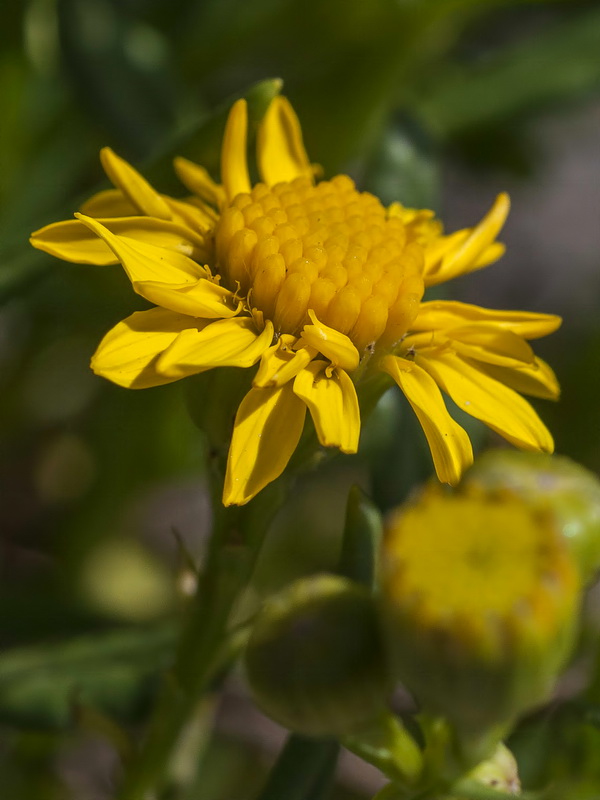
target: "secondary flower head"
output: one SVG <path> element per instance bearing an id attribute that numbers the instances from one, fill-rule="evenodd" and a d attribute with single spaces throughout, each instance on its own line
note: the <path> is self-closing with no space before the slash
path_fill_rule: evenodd
<path id="1" fill-rule="evenodd" d="M 251 388 L 239 405 L 230 445 L 223 499 L 224 504 L 244 504 L 283 472 L 300 438 L 308 408 L 321 445 L 354 454 L 358 447 L 361 415 L 355 386 L 378 371 L 388 373 L 404 392 L 424 429 L 440 481 L 456 483 L 473 458 L 468 435 L 448 414 L 440 388 L 465 410 L 521 448 L 551 451 L 552 437 L 529 404 L 517 392 L 555 398 L 559 389 L 551 369 L 534 355 L 526 340 L 550 333 L 561 323 L 557 316 L 489 310 L 451 301 L 421 302 L 425 288 L 492 263 L 504 249 L 495 239 L 509 210 L 507 195 L 501 195 L 478 226 L 446 236 L 432 212 L 407 209 L 396 202 L 386 209 L 374 195 L 359 191 L 347 175 L 319 181 L 304 149 L 299 121 L 287 100 L 279 96 L 272 101 L 257 131 L 257 161 L 261 182 L 252 185 L 247 162 L 247 107 L 243 99 L 233 105 L 226 125 L 221 154 L 221 184 L 214 182 L 203 168 L 184 159 L 175 159 L 176 173 L 194 196 L 182 201 L 157 193 L 137 171 L 107 148 L 101 154 L 104 169 L 116 188 L 91 197 L 74 220 L 47 226 L 32 236 L 34 246 L 70 261 L 95 264 L 122 263 L 135 291 L 155 306 L 119 322 L 104 338 L 92 360 L 94 372 L 130 389 L 156 386 L 216 367 L 256 368 Z"/>
<path id="2" fill-rule="evenodd" d="M 425 711 L 445 715 L 466 739 L 479 736 L 513 721 L 516 715 L 546 699 L 573 643 L 580 595 L 579 574 L 551 514 L 544 513 L 508 492 L 497 494 L 473 489 L 458 496 L 431 486 L 417 501 L 396 511 L 388 521 L 383 548 L 382 610 L 386 623 L 387 641 L 397 674 L 422 704 Z"/>

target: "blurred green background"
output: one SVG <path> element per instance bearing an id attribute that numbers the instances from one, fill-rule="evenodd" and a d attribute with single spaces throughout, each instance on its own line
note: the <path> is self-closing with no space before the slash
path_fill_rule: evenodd
<path id="1" fill-rule="evenodd" d="M 97 152 L 106 144 L 144 170 L 162 191 L 182 194 L 169 167 L 178 152 L 216 171 L 224 117 L 233 99 L 244 94 L 268 98 L 281 80 L 302 121 L 308 153 L 330 176 L 343 169 L 385 201 L 436 209 L 451 230 L 478 221 L 498 191 L 509 189 L 514 207 L 503 237 L 509 251 L 499 265 L 453 284 L 450 296 L 496 308 L 512 307 L 563 314 L 564 328 L 538 349 L 555 366 L 565 392 L 559 405 L 537 404 L 556 437 L 557 449 L 596 471 L 600 470 L 600 7 L 598 2 L 520 2 L 512 0 L 27 0 L 2 6 L 0 32 L 0 383 L 0 452 L 3 489 L 0 510 L 0 785 L 3 798 L 106 800 L 115 796 L 119 767 L 144 723 L 161 668 L 168 666 L 181 612 L 211 521 L 204 481 L 204 443 L 187 412 L 186 382 L 134 393 L 92 376 L 87 363 L 100 338 L 116 322 L 141 306 L 120 269 L 67 265 L 28 247 L 29 232 L 72 214 L 82 199 L 104 185 Z M 432 471 L 424 440 L 396 392 L 388 393 L 365 429 L 361 458 L 335 458 L 316 479 L 302 480 L 271 532 L 246 604 L 297 575 L 335 565 L 348 487 L 355 481 L 366 487 L 384 511 Z M 252 709 L 238 682 L 233 681 L 217 714 L 217 735 L 197 734 L 205 754 L 201 793 L 194 794 L 196 754 L 176 768 L 169 797 L 244 800 L 258 796 L 266 767 L 281 744 L 282 732 Z M 569 710 L 559 721 L 562 762 L 531 756 L 531 785 L 556 777 L 578 777 L 580 788 L 568 798 L 600 797 L 600 771 L 590 754 L 598 744 L 598 719 Z M 336 798 L 369 797 L 382 782 L 377 774 L 347 758 L 340 767 Z M 469 421 L 469 430 L 480 448 L 494 441 L 490 434 Z"/>

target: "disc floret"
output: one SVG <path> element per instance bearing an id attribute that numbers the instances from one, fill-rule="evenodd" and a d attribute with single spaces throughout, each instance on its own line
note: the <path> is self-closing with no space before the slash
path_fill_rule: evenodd
<path id="1" fill-rule="evenodd" d="M 218 270 L 227 286 L 234 291 L 237 285 L 248 298 L 248 303 L 273 321 L 276 334 L 300 335 L 311 310 L 322 323 L 348 336 L 360 352 L 383 337 L 388 342 L 400 339 L 416 316 L 423 291 L 423 248 L 415 242 L 408 242 L 404 224 L 399 217 L 390 217 L 378 198 L 366 192 L 358 192 L 349 176 L 341 175 L 315 185 L 305 176 L 269 187 L 262 183 L 255 185 L 249 193 L 239 193 L 222 213 L 215 232 Z"/>

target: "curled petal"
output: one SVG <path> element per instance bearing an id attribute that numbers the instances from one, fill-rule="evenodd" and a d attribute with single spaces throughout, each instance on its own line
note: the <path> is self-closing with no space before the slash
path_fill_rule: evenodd
<path id="1" fill-rule="evenodd" d="M 132 285 L 136 292 L 151 302 L 169 310 L 199 318 L 219 319 L 232 317 L 239 313 L 241 302 L 236 303 L 233 293 L 221 286 L 211 281 L 201 278 L 194 283 L 173 284 L 156 281 L 134 281 Z"/>
<path id="2" fill-rule="evenodd" d="M 431 451 L 437 475 L 440 481 L 454 485 L 459 481 L 463 472 L 474 460 L 470 441 L 464 429 L 454 421 L 448 412 L 439 389 L 433 378 L 413 361 L 389 355 L 381 360 L 381 369 L 390 375 L 405 395 L 414 411 L 423 429 Z"/>
<path id="3" fill-rule="evenodd" d="M 76 263 L 99 265 L 117 264 L 119 260 L 105 241 L 79 219 L 59 222 L 46 226 L 32 234 L 30 241 L 33 246 L 62 259 Z M 203 240 L 191 230 L 171 222 L 144 216 L 112 217 L 96 220 L 114 234 L 140 240 L 145 243 L 176 251 L 195 259 L 204 258 L 206 250 Z"/>
<path id="4" fill-rule="evenodd" d="M 291 181 L 298 177 L 306 176 L 312 179 L 312 169 L 304 147 L 300 123 L 290 103 L 285 97 L 277 96 L 271 102 L 258 130 L 257 147 L 257 155 L 260 174 L 266 185 L 273 185 L 279 182 Z"/>
<path id="5" fill-rule="evenodd" d="M 197 331 L 196 326 L 203 323 L 188 316 L 173 313 L 164 309 L 156 308 L 145 311 L 136 312 L 115 326 L 105 335 L 91 361 L 91 368 L 97 374 L 123 387 L 136 389 L 162 385 L 176 380 L 178 376 L 166 376 L 157 370 L 157 362 L 160 356 L 182 332 L 190 328 Z"/>
<path id="6" fill-rule="evenodd" d="M 313 324 L 305 325 L 302 331 L 302 340 L 322 354 L 331 361 L 334 366 L 338 366 L 345 370 L 352 371 L 358 367 L 360 357 L 358 351 L 348 336 L 320 322 L 312 310 L 308 310 L 308 314 Z"/>
<path id="7" fill-rule="evenodd" d="M 520 393 L 550 400 L 557 400 L 560 395 L 560 386 L 554 372 L 550 366 L 540 358 L 536 358 L 534 364 L 511 369 L 488 364 L 479 365 L 480 368 L 493 378 Z"/>
<path id="8" fill-rule="evenodd" d="M 511 331 L 526 339 L 534 339 L 550 334 L 560 327 L 562 320 L 557 315 L 517 311 L 495 310 L 456 301 L 445 301 L 441 300 L 422 303 L 417 317 L 411 326 L 411 330 L 424 330 L 452 328 L 471 323 L 491 323 L 500 328 Z"/>
<path id="9" fill-rule="evenodd" d="M 294 393 L 306 403 L 311 414 L 320 443 L 324 446 L 338 447 L 343 453 L 357 453 L 360 433 L 360 409 L 354 385 L 347 373 L 340 369 L 336 369 L 328 376 L 328 362 L 317 360 L 312 362 L 296 376 L 293 387 Z"/>
<path id="10" fill-rule="evenodd" d="M 263 354 L 259 368 L 253 382 L 254 387 L 280 386 L 294 378 L 317 354 L 314 348 L 304 347 L 294 351 L 293 347 L 297 341 L 296 337 L 282 333 L 277 344 L 267 349 Z"/>
<path id="11" fill-rule="evenodd" d="M 520 367 L 534 364 L 535 356 L 532 349 L 524 339 L 511 331 L 500 328 L 492 324 L 476 323 L 449 329 L 443 332 L 452 343 L 452 348 L 461 355 L 492 364 L 508 367 Z"/>
<path id="12" fill-rule="evenodd" d="M 231 108 L 226 125 L 223 139 L 221 155 L 221 177 L 227 198 L 230 202 L 238 193 L 250 192 L 251 184 L 248 171 L 246 151 L 247 137 L 247 102 L 243 99 L 239 99 Z"/>
<path id="13" fill-rule="evenodd" d="M 106 227 L 97 221 L 80 213 L 75 216 L 92 231 L 102 238 L 121 262 L 132 283 L 139 281 L 160 281 L 173 284 L 194 283 L 206 274 L 205 270 L 191 259 L 181 253 L 175 252 L 127 237 L 115 235 Z"/>
<path id="14" fill-rule="evenodd" d="M 176 157 L 174 160 L 174 168 L 179 178 L 189 191 L 215 206 L 221 206 L 225 200 L 225 193 L 222 187 L 213 180 L 205 168 L 183 157 Z"/>
<path id="15" fill-rule="evenodd" d="M 450 352 L 439 352 L 430 356 L 417 356 L 419 363 L 463 411 L 480 420 L 516 446 L 524 449 L 549 452 L 553 451 L 554 445 L 551 435 L 530 404 L 514 391 L 491 377 L 476 365 Z"/>
<path id="16" fill-rule="evenodd" d="M 252 388 L 241 402 L 235 419 L 233 435 L 228 457 L 223 497 L 224 505 L 244 505 L 266 486 L 281 475 L 296 447 L 302 433 L 307 406 L 292 392 L 292 386 L 288 383 L 281 387 Z"/>
<path id="17" fill-rule="evenodd" d="M 201 372 L 216 367 L 238 367 L 247 368 L 254 365 L 271 343 L 273 335 L 273 325 L 268 321 L 264 329 L 259 335 L 252 319 L 247 317 L 237 318 L 215 321 L 199 330 L 192 328 L 184 331 L 163 354 L 158 363 L 160 373 L 177 378 Z"/>
<path id="18" fill-rule="evenodd" d="M 127 162 L 115 154 L 111 148 L 106 147 L 101 150 L 100 155 L 103 167 L 107 175 L 116 188 L 120 189 L 127 198 L 138 210 L 142 214 L 166 220 L 170 220 L 172 216 L 168 205 L 156 190 Z"/>
<path id="19" fill-rule="evenodd" d="M 429 286 L 441 283 L 484 266 L 490 262 L 486 260 L 485 253 L 494 241 L 505 221 L 510 207 L 510 202 L 507 194 L 501 192 L 490 210 L 477 226 L 467 231 L 460 231 L 450 237 L 454 246 L 443 253 L 439 253 L 441 257 L 433 261 L 428 258 L 426 266 L 425 283 Z"/>
<path id="20" fill-rule="evenodd" d="M 506 246 L 500 242 L 494 242 L 485 249 L 475 261 L 473 266 L 473 270 L 481 269 L 490 265 L 500 259 L 506 251 Z"/>

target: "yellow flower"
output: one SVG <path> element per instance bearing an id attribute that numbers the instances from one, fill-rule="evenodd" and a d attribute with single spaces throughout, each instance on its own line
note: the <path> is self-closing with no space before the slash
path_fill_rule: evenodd
<path id="1" fill-rule="evenodd" d="M 257 367 L 252 387 L 239 406 L 230 447 L 223 498 L 225 504 L 244 504 L 281 474 L 298 443 L 309 408 L 320 443 L 352 454 L 358 449 L 360 414 L 355 385 L 382 370 L 390 375 L 403 390 L 425 430 L 439 480 L 454 484 L 473 459 L 468 434 L 448 415 L 439 386 L 464 409 L 522 448 L 551 451 L 552 438 L 531 407 L 514 390 L 555 398 L 559 389 L 550 368 L 534 356 L 525 340 L 551 332 L 560 324 L 559 318 L 548 315 L 493 311 L 454 302 L 421 302 L 425 287 L 488 265 L 504 252 L 495 239 L 508 211 L 508 198 L 502 194 L 478 226 L 446 236 L 431 212 L 407 209 L 396 203 L 387 209 L 371 194 L 357 191 L 351 179 L 344 175 L 319 182 L 305 152 L 299 122 L 286 98 L 273 99 L 258 130 L 257 159 L 262 182 L 252 186 L 247 165 L 247 108 L 243 99 L 233 105 L 225 129 L 221 158 L 221 185 L 214 182 L 203 168 L 182 158 L 175 160 L 176 171 L 193 196 L 185 201 L 158 194 L 137 171 L 107 148 L 101 152 L 103 167 L 116 188 L 91 197 L 74 220 L 47 226 L 33 235 L 32 245 L 69 261 L 101 265 L 121 262 L 136 292 L 155 306 L 131 315 L 107 333 L 92 360 L 92 370 L 124 387 L 141 388 L 163 384 L 216 367 Z"/>

